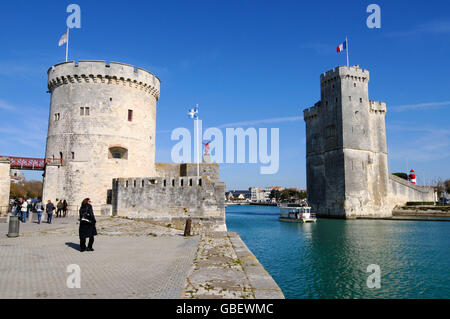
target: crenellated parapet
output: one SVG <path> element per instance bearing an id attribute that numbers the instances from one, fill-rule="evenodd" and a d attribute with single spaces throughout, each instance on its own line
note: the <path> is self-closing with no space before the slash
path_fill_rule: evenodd
<path id="1" fill-rule="evenodd" d="M 383 114 L 383 116 L 386 112 L 386 104 L 385 102 L 371 101 L 373 100 L 369 101 L 369 109 L 370 113 L 375 114 Z"/>
<path id="2" fill-rule="evenodd" d="M 111 202 L 113 215 L 135 218 L 143 218 L 167 224 L 173 224 L 183 228 L 187 218 L 191 218 L 196 229 L 226 231 L 225 216 L 225 184 L 208 176 L 189 176 L 175 176 L 140 178 L 116 178 L 112 180 Z"/>
<path id="3" fill-rule="evenodd" d="M 306 121 L 314 119 L 318 117 L 319 115 L 319 109 L 321 104 L 320 100 L 319 102 L 315 103 L 316 104 L 312 107 L 305 109 L 304 108 L 303 115 L 304 121 Z"/>
<path id="4" fill-rule="evenodd" d="M 137 68 L 131 65 L 117 62 L 111 62 L 108 64 L 104 61 L 80 61 L 77 63 L 71 61 L 53 65 L 48 71 L 48 88 L 50 92 L 59 86 L 67 84 L 84 83 L 114 85 L 118 85 L 132 87 L 154 96 L 158 101 L 160 94 L 160 79 L 150 72 L 141 68 Z"/>
<path id="5" fill-rule="evenodd" d="M 368 83 L 370 78 L 369 75 L 369 70 L 360 68 L 359 65 L 358 65 L 348 67 L 346 66 L 339 66 L 326 72 L 321 74 L 320 77 L 321 86 L 324 87 L 331 84 L 335 83 L 343 79 L 348 79 L 353 81 L 357 81 L 365 83 Z"/>
<path id="6" fill-rule="evenodd" d="M 129 189 L 132 193 L 135 188 L 143 189 L 158 188 L 162 189 L 167 188 L 174 190 L 179 189 L 202 187 L 203 185 L 204 178 L 196 176 L 185 176 L 181 177 L 164 177 L 142 178 L 117 178 L 113 179 L 113 185 L 116 187 L 121 186 L 126 189 Z M 206 178 L 207 183 L 210 178 Z"/>

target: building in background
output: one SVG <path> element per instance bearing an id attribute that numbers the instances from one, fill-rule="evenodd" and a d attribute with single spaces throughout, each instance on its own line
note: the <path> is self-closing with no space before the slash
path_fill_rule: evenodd
<path id="1" fill-rule="evenodd" d="M 226 192 L 225 196 L 227 201 L 236 201 L 234 200 L 243 201 L 250 201 L 251 199 L 251 192 L 248 190 L 232 190 L 227 192 Z"/>
<path id="2" fill-rule="evenodd" d="M 271 201 L 270 196 L 272 190 L 276 190 L 280 191 L 280 192 L 284 190 L 284 188 L 279 186 L 271 186 L 267 187 L 263 187 L 265 188 L 259 187 L 252 187 L 250 188 L 251 196 L 251 201 L 253 202 L 257 202 L 262 203 Z"/>
<path id="3" fill-rule="evenodd" d="M 11 169 L 10 172 L 10 179 L 11 183 L 20 184 L 24 185 L 25 179 L 24 174 L 19 170 L 15 169 Z"/>

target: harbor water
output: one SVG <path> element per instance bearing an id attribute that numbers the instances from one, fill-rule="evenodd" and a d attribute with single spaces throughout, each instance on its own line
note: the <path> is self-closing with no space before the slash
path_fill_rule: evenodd
<path id="1" fill-rule="evenodd" d="M 352 220 L 318 219 L 317 223 L 298 224 L 278 221 L 279 208 L 271 206 L 243 206 L 230 206 L 226 207 L 228 231 L 237 232 L 249 248 L 275 280 L 287 298 L 291 299 L 304 298 L 450 298 L 450 222 L 426 221 Z M 369 265 L 378 265 L 380 270 L 380 288 L 368 288 L 368 282 L 373 282 L 373 270 L 368 271 Z"/>

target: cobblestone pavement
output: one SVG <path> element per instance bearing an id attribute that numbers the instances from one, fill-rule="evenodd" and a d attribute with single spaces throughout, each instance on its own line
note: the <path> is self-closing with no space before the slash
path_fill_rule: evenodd
<path id="1" fill-rule="evenodd" d="M 180 298 L 197 249 L 199 236 L 184 238 L 181 231 L 159 226 L 143 221 L 136 221 L 120 218 L 98 217 L 97 229 L 100 234 L 95 237 L 94 252 L 80 252 L 79 248 L 77 220 L 68 218 L 54 219 L 52 225 L 27 223 L 20 225 L 21 237 L 13 238 L 6 237 L 8 227 L 6 223 L 0 224 L 0 288 L 0 298 Z M 81 270 L 81 288 L 68 288 L 66 282 L 71 273 L 66 271 L 69 264 L 79 265 Z"/>

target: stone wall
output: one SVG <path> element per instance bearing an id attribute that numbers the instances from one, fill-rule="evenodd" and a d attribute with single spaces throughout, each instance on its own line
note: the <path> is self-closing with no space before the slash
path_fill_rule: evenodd
<path id="1" fill-rule="evenodd" d="M 4 215 L 7 213 L 9 205 L 10 183 L 10 160 L 6 158 L 0 158 L 0 216 Z"/>
<path id="2" fill-rule="evenodd" d="M 394 175 L 390 174 L 389 177 L 389 201 L 392 207 L 399 205 L 405 205 L 409 201 L 433 202 L 437 201 L 437 194 L 433 188 L 425 187 L 418 186 L 404 179 Z"/>
<path id="3" fill-rule="evenodd" d="M 167 177 L 193 176 L 197 176 L 197 164 L 191 163 L 175 164 L 177 163 L 166 163 L 156 162 L 155 165 L 156 172 L 156 176 Z M 208 176 L 214 180 L 219 180 L 219 169 L 217 163 L 201 163 L 199 166 L 199 176 Z"/>
<path id="4" fill-rule="evenodd" d="M 150 178 L 118 178 L 113 180 L 112 187 L 112 214 L 118 216 L 124 216 L 132 218 L 146 218 L 164 224 L 170 224 L 175 227 L 182 228 L 187 218 L 192 218 L 194 231 L 207 230 L 226 231 L 225 216 L 225 184 L 218 180 L 219 170 L 218 164 L 200 164 L 200 171 L 211 175 L 201 174 L 200 178 L 196 175 L 190 175 L 193 170 L 197 171 L 197 164 L 184 164 L 156 163 L 157 172 L 162 176 Z"/>

